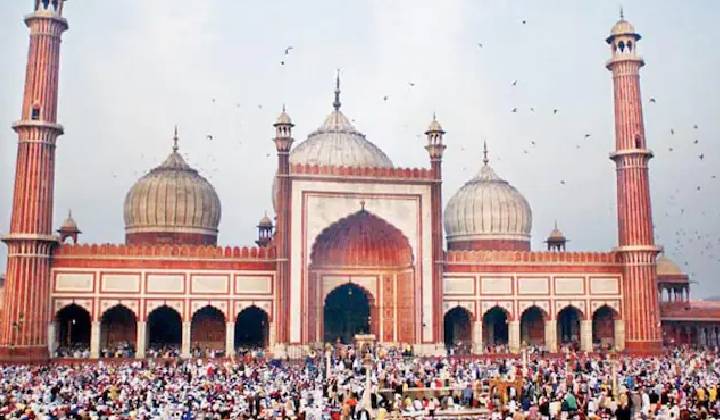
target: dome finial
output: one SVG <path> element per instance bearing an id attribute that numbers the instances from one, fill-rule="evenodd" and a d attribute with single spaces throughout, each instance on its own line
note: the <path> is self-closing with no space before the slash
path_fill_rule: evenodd
<path id="1" fill-rule="evenodd" d="M 488 154 L 488 150 L 486 141 L 484 141 L 483 144 L 483 158 L 484 166 L 488 166 L 489 161 Z"/>
<path id="2" fill-rule="evenodd" d="M 619 6 L 620 18 L 620 19 L 624 19 L 624 12 L 622 4 Z"/>
<path id="3" fill-rule="evenodd" d="M 360 203 L 362 213 L 363 212 L 365 211 L 365 207 L 366 203 L 365 200 L 361 200 Z"/>
<path id="4" fill-rule="evenodd" d="M 179 149 L 179 143 L 178 145 L 179 140 L 177 126 L 176 124 L 174 127 L 173 145 L 172 149 L 174 153 L 177 153 Z"/>
<path id="5" fill-rule="evenodd" d="M 340 98 L 340 69 L 337 69 L 336 81 L 336 85 L 334 93 L 335 95 L 333 106 L 336 111 L 340 109 L 341 105 Z"/>

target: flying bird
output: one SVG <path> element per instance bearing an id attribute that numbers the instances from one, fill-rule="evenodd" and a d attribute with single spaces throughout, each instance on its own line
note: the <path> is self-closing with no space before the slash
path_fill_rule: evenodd
<path id="1" fill-rule="evenodd" d="M 703 160 L 705 158 L 705 154 L 704 153 L 700 153 L 698 157 L 699 157 L 700 160 Z"/>
<path id="2" fill-rule="evenodd" d="M 694 129 L 698 129 L 698 125 L 696 124 L 694 124 L 693 127 Z"/>
<path id="3" fill-rule="evenodd" d="M 389 96 L 388 95 L 384 95 L 383 98 L 384 102 L 385 101 L 389 100 Z"/>
<path id="4" fill-rule="evenodd" d="M 566 182 L 563 178 L 561 181 L 560 179 L 560 184 L 562 185 L 566 185 Z"/>
<path id="5" fill-rule="evenodd" d="M 517 107 L 516 107 L 512 109 L 511 112 L 516 113 L 517 111 Z"/>
<path id="6" fill-rule="evenodd" d="M 556 114 L 560 111 L 558 109 L 553 109 L 553 114 Z"/>
<path id="7" fill-rule="evenodd" d="M 283 60 L 279 63 L 283 66 L 285 65 L 285 61 Z"/>
<path id="8" fill-rule="evenodd" d="M 212 134 L 208 134 L 207 133 L 206 138 L 211 141 L 214 140 L 214 136 Z"/>
<path id="9" fill-rule="evenodd" d="M 675 133 L 674 129 L 671 128 L 670 131 L 671 135 L 674 135 Z"/>
<path id="10" fill-rule="evenodd" d="M 586 139 L 592 136 L 590 135 L 592 134 L 585 134 L 584 137 Z"/>
<path id="11" fill-rule="evenodd" d="M 414 87 L 415 85 L 415 83 L 413 82 L 409 82 L 409 86 Z"/>
<path id="12" fill-rule="evenodd" d="M 483 48 L 483 44 L 479 42 L 477 44 L 479 48 Z"/>
<path id="13" fill-rule="evenodd" d="M 517 80 L 513 80 L 512 84 L 510 85 L 515 86 L 516 86 L 518 82 Z"/>
<path id="14" fill-rule="evenodd" d="M 293 46 L 287 46 L 289 47 L 285 48 L 284 53 L 286 55 L 288 55 L 293 48 Z"/>
<path id="15" fill-rule="evenodd" d="M 649 101 L 649 102 L 654 103 L 656 103 L 656 99 L 653 97 L 651 97 Z"/>
<path id="16" fill-rule="evenodd" d="M 697 139 L 693 141 L 693 144 L 698 144 L 699 143 L 699 139 L 698 141 Z"/>
<path id="17" fill-rule="evenodd" d="M 526 24 L 526 20 L 522 20 L 522 24 L 525 25 Z"/>

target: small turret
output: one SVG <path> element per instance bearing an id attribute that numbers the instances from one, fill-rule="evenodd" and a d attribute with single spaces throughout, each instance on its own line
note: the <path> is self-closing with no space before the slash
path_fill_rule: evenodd
<path id="1" fill-rule="evenodd" d="M 260 220 L 257 225 L 258 231 L 258 239 L 256 242 L 257 246 L 265 247 L 269 245 L 272 240 L 273 232 L 273 223 L 271 219 L 265 214 Z"/>
<path id="2" fill-rule="evenodd" d="M 67 238 L 72 238 L 73 243 L 77 243 L 77 237 L 81 232 L 72 216 L 71 210 L 69 210 L 67 217 L 63 223 L 57 231 L 60 237 L 60 242 L 63 243 L 65 242 Z"/>
<path id="3" fill-rule="evenodd" d="M 556 220 L 554 228 L 549 235 L 546 241 L 547 245 L 548 251 L 562 252 L 566 252 L 566 244 L 568 241 L 565 236 L 558 228 Z"/>

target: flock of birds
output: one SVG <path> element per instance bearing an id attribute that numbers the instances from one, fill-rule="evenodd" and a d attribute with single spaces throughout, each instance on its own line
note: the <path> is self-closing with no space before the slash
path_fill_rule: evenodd
<path id="1" fill-rule="evenodd" d="M 704 232 L 699 229 L 694 229 L 679 227 L 675 230 L 671 243 L 666 243 L 666 251 L 672 256 L 686 255 L 686 249 L 696 249 L 700 246 L 699 255 L 710 259 L 714 262 L 720 262 L 720 238 L 715 237 L 718 231 Z M 669 137 L 667 143 L 667 153 L 678 153 L 679 148 L 687 146 L 696 148 L 694 153 L 700 163 L 706 160 L 707 154 L 701 148 L 699 124 L 692 124 L 690 134 L 691 140 L 677 144 L 671 140 L 678 137 L 682 129 L 678 130 L 674 127 L 668 128 Z M 664 214 L 667 220 L 660 222 L 676 225 L 677 218 L 687 216 L 684 207 L 675 212 L 674 206 L 679 206 L 678 198 L 681 191 L 677 190 L 664 204 L 666 208 Z M 291 54 L 295 54 L 295 46 L 289 45 L 283 49 L 279 63 L 282 68 L 286 67 L 290 60 Z M 538 142 L 534 139 L 528 140 L 528 146 L 521 149 L 523 155 L 529 155 L 534 148 L 538 147 Z M 516 114 L 522 111 L 537 112 L 534 106 L 513 106 L 509 112 Z M 210 143 L 220 139 L 209 129 L 204 138 Z M 549 108 L 545 111 L 552 117 L 558 117 L 560 113 L 560 108 Z M 521 80 L 515 79 L 509 82 L 509 88 L 518 88 L 524 84 Z M 659 102 L 656 97 L 650 97 L 645 106 L 650 107 L 656 106 Z M 589 142 L 593 137 L 592 132 L 584 132 L 581 139 Z M 701 180 L 695 179 L 693 187 L 697 192 L 702 190 Z M 417 81 L 406 81 L 406 89 L 412 89 L 418 86 Z M 561 177 L 558 181 L 560 185 L 565 186 L 571 182 L 567 177 Z M 382 95 L 380 99 L 383 103 L 391 101 L 391 95 L 388 93 Z M 480 49 L 486 48 L 486 43 L 477 41 L 476 46 Z M 208 158 L 211 163 L 217 163 L 216 158 L 208 154 Z M 265 153 L 265 159 L 274 158 L 274 153 Z M 681 264 L 685 267 L 689 267 L 690 263 L 686 258 Z M 574 145 L 576 150 L 582 148 L 582 142 L 578 142 Z M 664 142 L 661 140 L 655 140 L 656 148 Z M 523 19 L 518 22 L 523 25 L 527 25 L 527 20 Z M 263 104 L 257 104 L 257 109 L 262 110 Z M 464 146 L 458 145 L 461 152 L 465 150 Z M 704 210 L 701 217 L 709 217 Z M 211 98 L 212 105 L 216 103 L 216 98 Z M 656 218 L 662 213 L 656 209 Z M 235 107 L 240 108 L 240 103 L 236 103 Z M 216 168 L 211 172 L 217 172 L 220 168 Z M 711 179 L 717 179 L 714 174 Z"/>

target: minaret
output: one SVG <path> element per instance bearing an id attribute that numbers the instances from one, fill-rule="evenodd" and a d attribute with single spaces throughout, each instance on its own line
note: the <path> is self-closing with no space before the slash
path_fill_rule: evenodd
<path id="1" fill-rule="evenodd" d="M 289 153 L 293 142 L 292 133 L 293 124 L 283 105 L 283 109 L 275 123 L 275 136 L 273 140 L 275 144 L 278 158 L 278 165 L 276 175 L 277 180 L 276 203 L 276 229 L 273 241 L 275 243 L 277 263 L 276 262 L 277 304 L 278 322 L 276 326 L 276 343 L 289 343 L 290 297 L 290 214 L 291 194 Z"/>
<path id="2" fill-rule="evenodd" d="M 433 119 L 425 133 L 427 140 L 425 148 L 429 153 L 434 181 L 431 188 L 432 240 L 432 249 L 433 313 L 432 327 L 433 335 L 433 343 L 443 343 L 443 327 L 442 304 L 443 292 L 442 288 L 443 268 L 443 243 L 442 212 L 442 157 L 446 147 L 443 141 L 444 131 L 434 115 Z"/>
<path id="3" fill-rule="evenodd" d="M 9 234 L 2 239 L 8 246 L 7 274 L 4 315 L 0 322 L 0 361 L 17 360 L 40 361 L 48 359 L 48 330 L 50 318 L 50 254 L 57 241 L 52 228 L 54 192 L 55 148 L 57 137 L 63 133 L 63 127 L 56 123 L 61 35 L 69 26 L 62 16 L 64 0 L 35 0 L 33 12 L 23 19 L 30 30 L 30 43 L 26 69 L 26 76 L 21 119 L 12 125 L 18 136 L 18 147 L 11 221 Z"/>
<path id="4" fill-rule="evenodd" d="M 647 147 L 643 122 L 639 75 L 639 70 L 645 63 L 637 52 L 637 42 L 642 38 L 624 18 L 621 10 L 621 19 L 615 24 L 606 40 L 611 48 L 611 57 L 606 66 L 613 73 L 616 146 L 610 157 L 616 164 L 619 254 L 624 265 L 623 284 L 625 331 L 625 349 L 629 351 L 660 351 L 662 344 L 656 281 L 656 258 L 660 248 L 655 246 L 649 186 L 648 163 L 653 155 Z"/>

